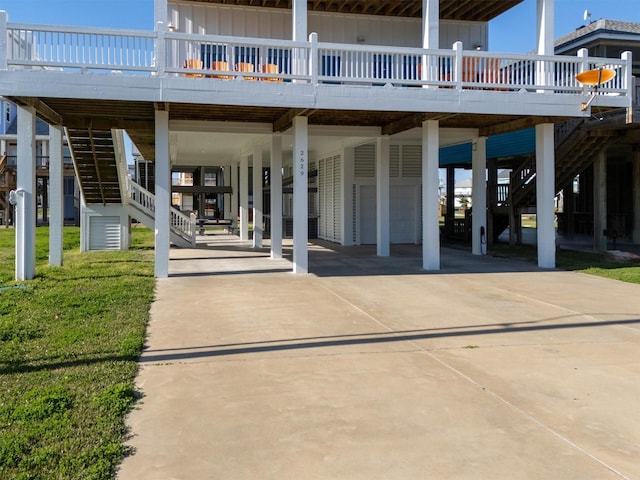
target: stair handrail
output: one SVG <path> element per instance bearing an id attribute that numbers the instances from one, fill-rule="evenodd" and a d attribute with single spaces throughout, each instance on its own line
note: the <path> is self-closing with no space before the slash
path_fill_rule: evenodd
<path id="1" fill-rule="evenodd" d="M 128 176 L 128 182 L 129 199 L 132 205 L 153 218 L 155 218 L 155 195 L 143 187 L 138 184 Z M 179 234 L 189 241 L 195 246 L 196 226 L 196 217 L 194 214 L 186 215 L 174 207 L 170 207 L 170 226 L 174 232 Z"/>
<path id="2" fill-rule="evenodd" d="M 4 155 L 0 156 L 0 174 L 4 173 L 5 170 L 7 165 L 7 156 L 6 154 L 2 154 Z"/>

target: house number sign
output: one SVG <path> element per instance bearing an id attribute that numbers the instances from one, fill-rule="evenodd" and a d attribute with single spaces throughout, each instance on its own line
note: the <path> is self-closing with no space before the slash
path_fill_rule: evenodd
<path id="1" fill-rule="evenodd" d="M 298 160 L 299 168 L 299 173 L 301 176 L 305 175 L 305 151 L 300 149 L 299 154 L 299 162 Z"/>

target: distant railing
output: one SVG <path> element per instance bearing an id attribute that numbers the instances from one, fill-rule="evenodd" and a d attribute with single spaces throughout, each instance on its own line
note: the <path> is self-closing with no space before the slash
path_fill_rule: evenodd
<path id="1" fill-rule="evenodd" d="M 35 164 L 36 168 L 41 169 L 49 169 L 50 157 L 48 156 L 35 156 Z M 17 155 L 6 155 L 6 166 L 10 168 L 16 168 L 17 164 Z M 63 163 L 67 168 L 72 168 L 73 162 L 71 156 L 63 156 Z"/>
<path id="2" fill-rule="evenodd" d="M 501 53 L 465 50 L 459 41 L 449 50 L 329 43 L 319 43 L 317 34 L 312 33 L 307 42 L 257 38 L 189 34 L 164 30 L 162 24 L 155 32 L 110 29 L 46 26 L 6 23 L 7 52 L 0 52 L 0 68 L 34 68 L 132 73 L 160 76 L 170 75 L 223 80 L 235 79 L 320 84 L 354 84 L 433 87 L 477 90 L 587 94 L 590 87 L 582 85 L 576 80 L 576 75 L 585 70 L 604 67 L 616 71 L 614 79 L 599 87 L 598 94 L 603 97 L 632 96 L 631 57 L 625 55 L 620 59 L 586 57 L 586 50 L 575 57 Z M 611 106 L 625 106 L 624 102 L 609 100 Z"/>

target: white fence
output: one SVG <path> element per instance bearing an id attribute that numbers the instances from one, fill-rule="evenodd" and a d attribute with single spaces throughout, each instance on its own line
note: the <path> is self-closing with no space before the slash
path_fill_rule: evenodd
<path id="1" fill-rule="evenodd" d="M 621 59 L 586 57 L 586 50 L 576 57 L 525 55 L 476 51 L 464 51 L 461 43 L 456 43 L 451 50 L 326 43 L 317 42 L 317 34 L 311 34 L 308 42 L 252 38 L 187 34 L 161 30 L 154 32 L 0 23 L 0 35 L 5 35 L 7 48 L 0 52 L 0 69 L 36 68 L 106 72 L 117 71 L 158 76 L 167 75 L 226 80 L 238 78 L 255 81 L 324 83 L 411 86 L 502 91 L 581 93 L 586 89 L 575 80 L 578 73 L 595 68 L 609 68 L 616 72 L 615 78 L 598 89 L 600 95 L 632 96 L 631 57 L 625 53 Z"/>

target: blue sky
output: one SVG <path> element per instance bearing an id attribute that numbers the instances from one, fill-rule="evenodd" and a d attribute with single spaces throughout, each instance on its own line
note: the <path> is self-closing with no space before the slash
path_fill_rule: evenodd
<path id="1" fill-rule="evenodd" d="M 65 25 L 75 25 L 140 29 L 153 30 L 153 0 L 0 0 L 0 9 L 8 11 L 9 21 L 16 22 Z M 572 31 L 584 24 L 583 13 L 585 9 L 591 11 L 593 21 L 602 18 L 640 22 L 640 0 L 556 0 L 555 38 L 559 37 Z M 490 29 L 490 50 L 517 53 L 529 52 L 535 48 L 535 26 L 536 0 L 526 0 L 521 4 L 494 20 Z"/>

